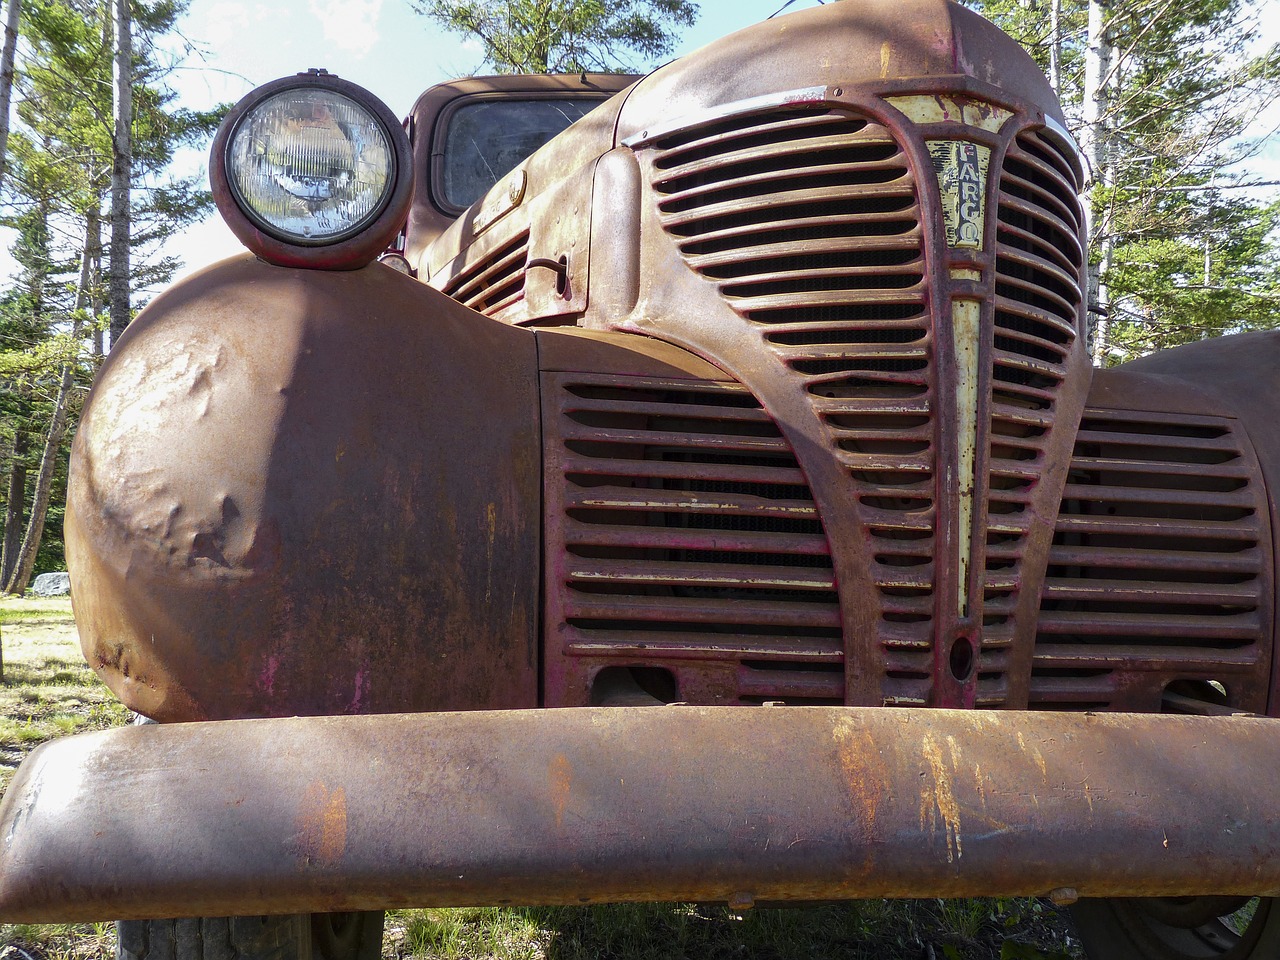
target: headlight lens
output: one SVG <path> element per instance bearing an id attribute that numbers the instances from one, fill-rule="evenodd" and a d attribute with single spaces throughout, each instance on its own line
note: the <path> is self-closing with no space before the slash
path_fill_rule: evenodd
<path id="1" fill-rule="evenodd" d="M 290 243 L 306 245 L 330 245 L 360 232 L 376 219 L 386 205 L 396 181 L 395 154 L 388 131 L 372 112 L 337 91 L 314 87 L 287 89 L 268 97 L 247 112 L 230 135 L 226 155 L 227 179 L 243 210 L 264 232 Z"/>

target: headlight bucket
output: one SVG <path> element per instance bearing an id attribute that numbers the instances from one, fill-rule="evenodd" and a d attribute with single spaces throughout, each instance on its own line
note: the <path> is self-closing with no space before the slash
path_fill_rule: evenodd
<path id="1" fill-rule="evenodd" d="M 314 71 L 270 82 L 248 94 L 226 115 L 211 148 L 210 179 L 218 209 L 235 236 L 263 260 L 281 266 L 329 269 L 357 269 L 371 262 L 389 245 L 406 220 L 412 192 L 411 150 L 403 127 L 383 103 L 363 88 L 322 71 Z"/>

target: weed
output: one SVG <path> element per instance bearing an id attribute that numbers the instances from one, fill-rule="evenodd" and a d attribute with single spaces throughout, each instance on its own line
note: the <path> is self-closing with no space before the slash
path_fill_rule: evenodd
<path id="1" fill-rule="evenodd" d="M 66 924 L 32 925 L 28 924 L 0 925 L 0 953 L 4 953 L 8 947 L 18 948 L 7 955 L 14 960 L 23 960 L 24 955 L 32 960 L 115 960 L 115 929 L 112 923 L 93 923 L 89 924 Z"/>
<path id="2" fill-rule="evenodd" d="M 835 960 L 935 957 L 939 960 L 991 960 L 1006 956 L 1037 960 L 1069 960 L 1080 955 L 1078 942 L 1071 939 L 1058 912 L 1033 900 L 864 901 L 739 912 L 723 906 L 700 904 L 633 904 L 481 910 L 400 911 L 390 914 L 384 955 L 417 960 L 459 960 L 465 958 L 584 960 L 605 957 L 617 960 L 669 960 L 673 958 L 800 960 L 818 956 Z"/>
<path id="3" fill-rule="evenodd" d="M 521 911 L 490 908 L 406 911 L 403 938 L 407 956 L 436 958 L 440 960 L 460 960 L 476 957 L 494 958 L 498 960 L 538 960 L 547 956 L 545 932 Z"/>

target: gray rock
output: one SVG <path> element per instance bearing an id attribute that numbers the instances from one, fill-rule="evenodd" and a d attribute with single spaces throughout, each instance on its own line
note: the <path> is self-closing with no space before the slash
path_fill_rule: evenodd
<path id="1" fill-rule="evenodd" d="M 37 576 L 32 587 L 32 593 L 39 597 L 49 597 L 62 596 L 70 594 L 71 588 L 69 574 L 64 572 L 42 574 Z"/>

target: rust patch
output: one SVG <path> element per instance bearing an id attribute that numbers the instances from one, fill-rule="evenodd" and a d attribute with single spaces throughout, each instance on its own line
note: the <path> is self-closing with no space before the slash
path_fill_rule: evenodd
<path id="1" fill-rule="evenodd" d="M 836 745 L 838 757 L 850 795 L 853 815 L 861 827 L 864 838 L 869 839 L 876 835 L 876 824 L 884 784 L 890 780 L 890 772 L 870 731 L 859 725 L 851 717 L 839 717 L 833 725 L 833 739 Z"/>
<path id="2" fill-rule="evenodd" d="M 932 735 L 926 735 L 922 744 L 922 751 L 932 776 L 932 783 L 927 782 L 928 778 L 922 784 L 920 808 L 920 826 L 922 830 L 928 829 L 931 837 L 936 835 L 940 819 L 945 832 L 948 864 L 962 858 L 962 845 L 960 809 L 955 797 L 950 774 L 945 764 L 941 750 Z M 954 762 L 956 746 L 953 741 L 952 748 Z"/>
<path id="3" fill-rule="evenodd" d="M 298 856 L 307 864 L 331 865 L 340 861 L 346 849 L 347 835 L 347 815 L 345 791 L 341 786 L 330 792 L 322 781 L 315 781 L 309 785 L 302 801 L 296 823 L 297 827 L 296 844 Z"/>
<path id="4" fill-rule="evenodd" d="M 562 754 L 556 754 L 551 763 L 549 773 L 549 778 L 555 821 L 557 828 L 562 828 L 566 809 L 572 786 L 573 772 L 571 762 Z"/>
<path id="5" fill-rule="evenodd" d="M 1029 754 L 1035 762 L 1040 773 L 1042 781 L 1047 785 L 1048 778 L 1047 771 L 1046 762 L 1043 755 L 1036 744 L 1032 744 L 1028 749 L 1028 745 L 1022 733 L 1018 731 L 1017 738 L 1020 750 L 1025 754 Z"/>

